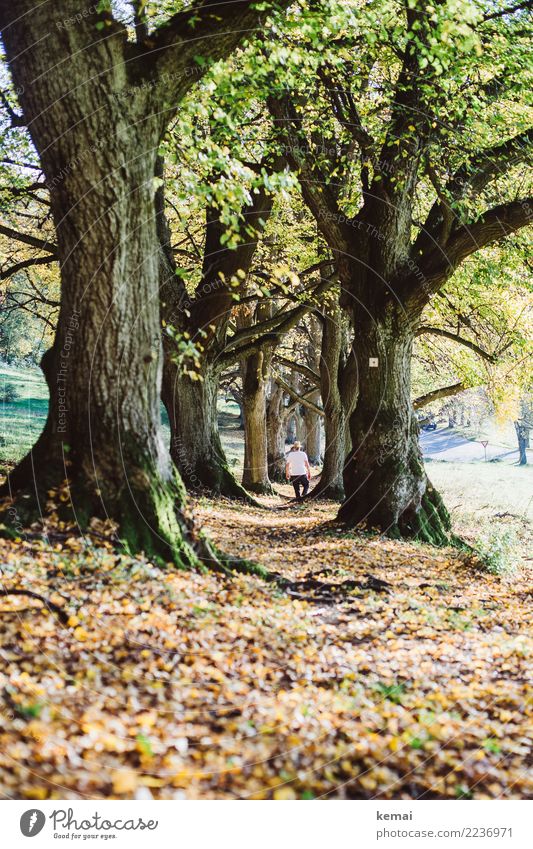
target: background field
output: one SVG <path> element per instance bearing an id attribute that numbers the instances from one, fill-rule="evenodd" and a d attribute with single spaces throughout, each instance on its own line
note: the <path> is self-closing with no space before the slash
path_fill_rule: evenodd
<path id="1" fill-rule="evenodd" d="M 45 423 L 48 406 L 48 391 L 39 368 L 18 368 L 4 365 L 0 367 L 0 398 L 3 398 L 6 386 L 12 384 L 18 395 L 18 400 L 8 403 L 0 400 L 0 460 L 10 462 L 17 461 L 26 453 L 38 437 Z"/>

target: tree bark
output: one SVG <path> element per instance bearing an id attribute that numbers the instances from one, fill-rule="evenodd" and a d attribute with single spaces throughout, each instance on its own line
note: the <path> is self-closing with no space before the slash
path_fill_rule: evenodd
<path id="1" fill-rule="evenodd" d="M 186 567 L 196 562 L 193 533 L 181 510 L 186 494 L 161 438 L 159 402 L 162 363 L 158 298 L 158 244 L 155 225 L 153 184 L 155 157 L 161 130 L 157 117 L 135 120 L 143 96 L 128 85 L 124 54 L 125 30 L 115 22 L 100 33 L 94 13 L 65 29 L 64 19 L 80 10 L 74 2 L 64 2 L 51 8 L 25 3 L 28 12 L 4 28 L 4 42 L 25 115 L 46 176 L 57 237 L 57 251 L 61 269 L 62 296 L 55 341 L 41 362 L 51 396 L 46 426 L 35 446 L 10 475 L 2 494 L 33 496 L 15 503 L 18 521 L 41 515 L 47 490 L 64 486 L 70 502 L 69 516 L 82 528 L 93 515 L 111 518 L 118 527 L 118 536 L 130 550 L 139 550 Z M 75 163 L 80 152 L 89 149 L 92 153 L 79 168 Z"/>
<path id="2" fill-rule="evenodd" d="M 321 455 L 321 416 L 317 413 L 309 409 L 304 409 L 304 415 L 305 437 L 304 436 L 305 449 L 309 459 L 310 464 L 317 465 L 320 463 Z M 320 400 L 320 393 L 317 389 L 308 399 L 315 404 Z"/>
<path id="3" fill-rule="evenodd" d="M 242 483 L 247 490 L 257 494 L 272 494 L 272 488 L 268 473 L 267 448 L 266 404 L 270 357 L 268 352 L 259 351 L 248 356 L 242 365 L 243 371 L 243 403 L 245 430 L 245 464 Z"/>
<path id="4" fill-rule="evenodd" d="M 303 412 L 304 416 L 305 436 L 304 434 L 305 448 L 311 465 L 319 465 L 321 458 L 321 416 L 310 408 L 304 408 Z M 308 321 L 309 339 L 307 350 L 307 364 L 315 373 L 319 370 L 320 364 L 322 329 L 320 321 L 317 315 L 311 314 Z M 308 397 L 311 402 L 318 405 L 320 400 L 320 393 L 319 388 Z"/>
<path id="5" fill-rule="evenodd" d="M 232 309 L 235 305 L 233 283 L 237 280 L 244 281 L 250 269 L 259 238 L 272 209 L 273 197 L 263 186 L 254 196 L 253 202 L 241 212 L 248 231 L 247 239 L 232 250 L 224 245 L 225 226 L 219 208 L 209 205 L 206 210 L 205 243 L 201 279 L 193 298 L 189 299 L 182 281 L 177 278 L 168 225 L 164 213 L 164 199 L 162 191 L 159 196 L 158 220 L 162 254 L 161 269 L 162 287 L 161 292 L 162 314 L 167 325 L 176 328 L 180 333 L 187 332 L 193 342 L 201 345 L 202 355 L 195 369 L 201 380 L 193 380 L 176 362 L 176 343 L 170 336 L 164 339 L 164 373 L 162 398 L 168 412 L 171 429 L 171 454 L 188 488 L 208 489 L 214 494 L 250 500 L 244 488 L 238 483 L 230 469 L 220 440 L 216 403 L 222 366 L 220 356 L 224 350 L 227 331 Z"/>
<path id="6" fill-rule="evenodd" d="M 401 308 L 390 299 L 371 312 L 363 308 L 353 307 L 354 325 L 357 329 L 358 385 L 358 401 L 349 419 L 353 451 L 347 460 L 344 472 L 345 501 L 340 509 L 339 518 L 351 525 L 363 524 L 394 536 L 415 537 L 424 541 L 440 544 L 447 542 L 450 526 L 449 517 L 440 497 L 430 484 L 426 475 L 418 442 L 418 429 L 410 398 L 410 368 L 416 321 L 409 318 Z"/>
<path id="7" fill-rule="evenodd" d="M 273 388 L 267 404 L 267 451 L 268 473 L 269 480 L 284 483 L 285 477 L 286 456 L 285 452 L 286 432 L 286 413 L 284 403 L 285 394 L 283 389 L 273 380 Z"/>
<path id="8" fill-rule="evenodd" d="M 217 405 L 220 371 L 216 359 L 219 336 L 224 334 L 232 301 L 231 296 L 218 276 L 218 289 L 224 288 L 224 294 L 219 293 L 217 306 L 210 300 L 203 311 L 205 321 L 217 323 L 217 334 L 201 339 L 205 343 L 199 371 L 177 361 L 177 347 L 173 335 L 164 334 L 163 339 L 164 360 L 161 397 L 168 414 L 171 432 L 170 451 L 172 459 L 188 489 L 206 489 L 217 495 L 248 499 L 247 494 L 230 471 L 220 438 L 218 423 Z M 192 310 L 184 286 L 175 274 L 176 266 L 171 247 L 168 223 L 164 214 L 164 195 L 160 186 L 156 200 L 156 215 L 160 245 L 159 264 L 161 310 L 166 326 L 180 333 L 187 331 L 196 342 L 203 329 L 199 324 L 201 310 L 196 305 L 189 320 L 185 311 Z M 215 286 L 206 284 L 206 294 L 214 294 Z M 221 313 L 213 314 L 219 308 Z"/>
<path id="9" fill-rule="evenodd" d="M 294 423 L 294 427 L 295 441 L 305 442 L 305 435 L 306 435 L 304 419 L 301 410 L 301 405 L 297 404 L 293 412 L 292 416 Z"/>
<path id="10" fill-rule="evenodd" d="M 518 421 L 514 422 L 517 437 L 519 456 L 519 461 L 518 465 L 523 466 L 528 465 L 527 450 L 529 439 L 529 428 Z"/>
<path id="11" fill-rule="evenodd" d="M 323 466 L 320 481 L 316 489 L 315 497 L 319 496 L 333 500 L 342 501 L 344 497 L 343 468 L 346 455 L 346 432 L 348 428 L 348 422 L 342 406 L 327 413 L 324 420 L 325 436 L 325 446 Z"/>
<path id="12" fill-rule="evenodd" d="M 422 44 L 429 49 L 434 42 L 433 22 L 418 9 L 408 9 L 406 19 L 407 40 L 402 64 L 389 105 L 386 131 L 375 140 L 364 126 L 354 102 L 339 88 L 335 75 L 323 70 L 319 79 L 325 84 L 335 119 L 348 128 L 366 164 L 360 169 L 362 206 L 352 219 L 342 206 L 343 192 L 352 176 L 344 157 L 322 156 L 314 134 L 306 134 L 303 120 L 307 106 L 301 93 L 270 97 L 267 102 L 284 145 L 286 159 L 298 175 L 304 199 L 332 253 L 342 287 L 340 302 L 350 316 L 358 344 L 354 350 L 359 356 L 360 395 L 349 422 L 353 448 L 344 475 L 347 500 L 339 515 L 352 523 L 367 521 L 382 530 L 440 542 L 448 538 L 449 519 L 440 499 L 428 483 L 420 459 L 408 389 L 412 334 L 417 331 L 423 309 L 467 257 L 489 244 L 497 242 L 531 222 L 533 202 L 528 196 L 489 209 L 469 223 L 452 209 L 450 199 L 459 200 L 463 193 L 454 191 L 454 181 L 469 185 L 472 178 L 479 194 L 499 170 L 499 163 L 523 160 L 528 149 L 522 136 L 479 154 L 471 162 L 465 161 L 443 191 L 436 189 L 438 197 L 413 242 L 417 187 L 426 175 L 428 147 L 434 142 L 432 108 L 425 99 L 431 88 L 421 84 L 427 74 L 433 75 L 430 62 L 423 73 L 419 60 Z M 373 370 L 368 359 L 377 357 L 380 364 Z"/>
<path id="13" fill-rule="evenodd" d="M 422 408 L 439 399 L 449 397 L 464 391 L 468 387 L 462 382 L 457 382 L 457 383 L 430 391 L 421 396 L 413 400 L 413 406 L 415 410 L 422 409 Z"/>
<path id="14" fill-rule="evenodd" d="M 209 362 L 204 362 L 200 378 L 195 380 L 170 357 L 165 357 L 161 397 L 168 413 L 171 431 L 170 454 L 188 490 L 208 489 L 212 494 L 247 499 L 247 493 L 236 480 L 228 465 L 219 435 L 217 406 L 219 383 L 218 370 Z"/>
<path id="15" fill-rule="evenodd" d="M 349 433 L 348 420 L 356 399 L 357 389 L 357 374 L 354 368 L 355 361 L 352 355 L 346 356 L 345 350 L 347 343 L 344 325 L 346 321 L 340 308 L 337 304 L 332 306 L 324 313 L 320 363 L 320 389 L 324 411 L 325 446 L 323 467 L 319 483 L 312 492 L 313 497 L 326 498 L 342 502 L 344 495 L 343 468 L 348 451 Z"/>

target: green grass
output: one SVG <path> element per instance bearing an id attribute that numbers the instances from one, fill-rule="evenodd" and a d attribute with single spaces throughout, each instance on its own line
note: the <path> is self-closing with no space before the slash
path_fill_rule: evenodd
<path id="1" fill-rule="evenodd" d="M 229 465 L 238 478 L 242 473 L 244 458 L 244 435 L 243 431 L 239 426 L 239 406 L 234 402 L 219 398 L 218 405 L 218 420 L 222 444 Z"/>
<path id="2" fill-rule="evenodd" d="M 442 462 L 433 461 L 426 466 L 428 475 L 434 485 L 444 496 L 450 510 L 458 510 L 463 514 L 470 513 L 474 515 L 482 513 L 492 516 L 501 513 L 510 513 L 530 521 L 533 517 L 533 471 L 531 466 L 521 467 L 514 465 L 487 463 Z"/>
<path id="3" fill-rule="evenodd" d="M 487 540 L 491 540 L 492 549 L 502 545 L 507 538 L 515 540 L 515 555 L 517 562 L 528 559 L 533 545 L 532 521 L 533 517 L 533 470 L 531 466 L 521 467 L 514 465 L 486 463 L 457 463 L 432 461 L 426 467 L 429 478 L 441 494 L 450 513 L 454 531 L 472 545 L 486 548 Z"/>
<path id="4" fill-rule="evenodd" d="M 18 394 L 18 399 L 10 403 L 0 402 L 0 462 L 9 463 L 17 462 L 25 455 L 36 441 L 45 424 L 48 408 L 48 390 L 40 368 L 20 368 L 0 365 L 0 390 L 7 384 L 13 384 Z M 168 445 L 170 442 L 170 430 L 168 417 L 165 409 L 161 405 L 163 433 Z"/>
<path id="5" fill-rule="evenodd" d="M 48 391 L 40 369 L 36 368 L 19 368 L 7 366 L 0 366 L 0 388 L 9 383 L 17 389 L 18 399 L 10 403 L 0 402 L 0 461 L 16 461 L 22 458 L 36 441 L 44 426 L 48 408 Z"/>

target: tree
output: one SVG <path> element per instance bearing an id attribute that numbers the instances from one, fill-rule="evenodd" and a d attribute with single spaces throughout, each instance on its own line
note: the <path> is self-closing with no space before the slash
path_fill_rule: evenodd
<path id="1" fill-rule="evenodd" d="M 139 5 L 134 43 L 127 28 L 112 16 L 104 2 L 81 12 L 75 0 L 62 0 L 51 7 L 25 0 L 16 7 L 0 2 L 0 23 L 6 53 L 26 123 L 39 157 L 49 191 L 62 279 L 61 303 L 55 341 L 41 363 L 50 391 L 49 416 L 43 433 L 30 454 L 12 471 L 3 494 L 32 493 L 33 515 L 38 514 L 41 494 L 66 480 L 76 521 L 83 527 L 92 514 L 106 515 L 117 523 L 120 537 L 131 547 L 187 566 L 195 561 L 202 544 L 195 539 L 184 510 L 184 489 L 160 436 L 159 405 L 162 365 L 158 293 L 159 246 L 154 209 L 154 180 L 158 148 L 166 127 L 195 81 L 211 62 L 228 56 L 262 16 L 249 2 L 218 4 L 198 3 L 163 21 L 150 32 Z M 80 151 L 91 151 L 80 168 Z"/>
<path id="2" fill-rule="evenodd" d="M 219 437 L 217 418 L 217 402 L 220 376 L 225 366 L 221 356 L 225 349 L 230 320 L 236 297 L 246 283 L 259 238 L 272 209 L 273 195 L 262 185 L 239 214 L 248 235 L 236 245 L 228 245 L 228 229 L 223 222 L 220 208 L 210 204 L 206 209 L 204 253 L 200 278 L 193 295 L 189 297 L 184 279 L 178 276 L 166 221 L 160 218 L 160 239 L 162 244 L 161 271 L 161 291 L 162 319 L 168 331 L 176 330 L 179 340 L 186 338 L 199 349 L 196 367 L 185 368 L 177 357 L 175 334 L 167 332 L 164 336 L 164 361 L 162 395 L 169 417 L 171 428 L 171 455 L 187 486 L 193 488 L 204 487 L 218 494 L 246 498 L 246 493 L 229 470 Z"/>
<path id="3" fill-rule="evenodd" d="M 345 500 L 338 517 L 352 525 L 363 523 L 393 535 L 412 536 L 439 544 L 449 540 L 449 517 L 441 499 L 428 480 L 422 462 L 410 396 L 410 377 L 413 342 L 430 299 L 443 287 L 463 261 L 487 245 L 511 235 L 532 221 L 533 199 L 516 193 L 524 178 L 520 170 L 530 151 L 531 129 L 518 91 L 527 74 L 527 25 L 522 10 L 495 18 L 468 4 L 437 6 L 430 16 L 424 4 L 413 1 L 399 14 L 372 6 L 357 33 L 341 41 L 336 62 L 323 62 L 312 85 L 307 79 L 288 86 L 284 78 L 273 84 L 269 107 L 280 133 L 281 147 L 300 180 L 303 196 L 334 256 L 342 288 L 341 302 L 354 328 L 358 388 L 357 403 L 350 417 L 352 450 L 344 469 Z M 497 115 L 497 139 L 486 119 L 488 114 Z M 508 97 L 518 102 L 511 116 L 505 110 Z"/>
<path id="4" fill-rule="evenodd" d="M 349 419 L 356 402 L 358 385 L 356 376 L 357 362 L 353 352 L 343 312 L 335 302 L 323 315 L 323 330 L 320 365 L 320 385 L 324 410 L 325 438 L 324 462 L 320 481 L 313 493 L 313 497 L 331 498 L 342 502 L 345 493 L 343 480 L 344 464 L 350 449 Z"/>
<path id="5" fill-rule="evenodd" d="M 350 414 L 356 401 L 357 386 L 356 373 L 357 363 L 353 353 L 346 318 L 338 303 L 338 295 L 333 289 L 323 300 L 315 315 L 320 318 L 321 327 L 318 370 L 302 364 L 297 357 L 275 355 L 275 362 L 303 376 L 311 390 L 302 390 L 299 395 L 292 391 L 292 397 L 317 416 L 321 415 L 324 425 L 325 440 L 323 466 L 319 482 L 309 494 L 309 498 L 321 498 L 342 501 L 344 497 L 343 474 L 344 463 L 350 447 L 348 423 Z M 316 407 L 317 393 L 321 400 L 322 408 Z"/>

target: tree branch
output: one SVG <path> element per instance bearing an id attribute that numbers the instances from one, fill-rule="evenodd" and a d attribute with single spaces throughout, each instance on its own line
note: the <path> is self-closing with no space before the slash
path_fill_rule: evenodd
<path id="1" fill-rule="evenodd" d="M 0 93 L 0 98 L 3 106 L 9 116 L 10 124 L 12 128 L 21 128 L 26 126 L 26 122 L 23 117 L 17 114 L 11 106 L 5 91 L 1 90 Z"/>
<path id="2" fill-rule="evenodd" d="M 432 294 L 438 291 L 466 258 L 492 243 L 497 242 L 533 222 L 533 196 L 502 204 L 487 211 L 471 224 L 464 224 L 453 230 L 445 246 L 435 245 L 423 265 L 418 265 L 422 249 L 418 239 L 412 249 L 415 272 L 406 275 L 405 279 L 398 284 L 397 289 L 399 296 L 403 298 L 405 303 L 409 302 L 412 307 L 425 305 Z"/>
<path id="3" fill-rule="evenodd" d="M 155 82 L 154 100 L 162 97 L 172 110 L 175 102 L 183 97 L 187 92 L 205 73 L 211 63 L 228 57 L 245 38 L 257 30 L 262 30 L 261 21 L 265 14 L 264 10 L 254 8 L 256 1 L 252 0 L 202 0 L 188 9 L 178 12 L 149 36 L 143 45 L 148 49 L 143 56 L 144 76 L 150 81 Z M 279 0 L 277 6 L 289 6 L 289 0 Z"/>
<path id="4" fill-rule="evenodd" d="M 276 354 L 273 359 L 279 364 L 292 371 L 296 371 L 304 376 L 312 383 L 318 386 L 320 385 L 320 375 L 307 366 L 289 360 L 282 356 Z"/>
<path id="5" fill-rule="evenodd" d="M 531 8 L 531 0 L 527 0 L 524 2 L 522 2 L 495 12 L 485 15 L 480 23 L 484 23 L 490 20 L 502 17 L 506 15 L 514 13 L 516 11 L 518 11 Z"/>
<path id="6" fill-rule="evenodd" d="M 0 272 L 0 280 L 8 279 L 9 278 L 18 272 L 32 266 L 39 265 L 47 265 L 56 261 L 56 257 L 51 254 L 44 256 L 36 257 L 21 261 Z"/>
<path id="7" fill-rule="evenodd" d="M 475 343 L 451 331 L 441 328 L 426 326 L 424 325 L 419 327 L 416 334 L 417 336 L 427 334 L 439 336 L 446 338 L 468 348 L 482 358 L 492 363 L 497 363 L 498 355 L 485 350 Z"/>
<path id="8" fill-rule="evenodd" d="M 311 146 L 301 127 L 301 119 L 290 96 L 286 95 L 281 98 L 272 96 L 268 99 L 267 104 L 274 121 L 276 130 L 283 143 L 283 153 L 291 168 L 298 174 L 304 199 L 315 219 L 319 228 L 330 247 L 345 252 L 350 242 L 350 234 L 345 232 L 348 226 L 338 206 L 335 194 L 328 185 L 326 177 L 316 163 L 310 161 Z"/>
<path id="9" fill-rule="evenodd" d="M 465 258 L 492 243 L 500 240 L 533 222 L 533 197 L 530 197 L 502 204 L 487 211 L 475 223 L 461 226 L 452 233 L 444 253 L 447 261 L 455 269 Z"/>
<path id="10" fill-rule="evenodd" d="M 434 185 L 438 198 L 432 207 L 422 228 L 415 247 L 422 248 L 433 243 L 443 222 L 450 213 L 454 215 L 450 203 L 457 203 L 469 191 L 479 195 L 492 180 L 506 172 L 508 168 L 527 160 L 531 155 L 531 145 L 533 141 L 533 130 L 531 128 L 499 144 L 479 151 L 459 168 L 441 191 Z M 448 227 L 446 235 L 450 233 L 452 227 Z"/>
<path id="11" fill-rule="evenodd" d="M 415 410 L 420 409 L 436 400 L 454 395 L 459 393 L 467 388 L 463 382 L 458 382 L 458 383 L 433 390 L 417 398 L 413 402 L 413 407 Z"/>
<path id="12" fill-rule="evenodd" d="M 0 588 L 0 597 L 15 596 L 23 596 L 38 600 L 42 603 L 43 607 L 48 609 L 57 615 L 62 624 L 67 624 L 69 617 L 68 611 L 41 595 L 33 591 L 22 589 L 6 589 Z"/>
<path id="13" fill-rule="evenodd" d="M 57 251 L 57 247 L 53 242 L 35 237 L 29 234 L 21 233 L 9 227 L 0 224 L 0 234 L 38 249 L 56 253 Z"/>
<path id="14" fill-rule="evenodd" d="M 271 318 L 240 330 L 228 343 L 224 356 L 231 356 L 232 360 L 236 356 L 249 352 L 248 346 L 238 347 L 241 343 L 255 337 L 268 336 L 268 342 L 293 328 L 303 316 L 316 306 L 311 303 L 303 303 L 286 313 L 282 311 Z M 336 282 L 336 275 L 322 279 L 321 283 L 310 293 L 310 298 L 316 298 L 325 293 Z M 256 345 L 257 339 L 251 344 Z"/>
<path id="15" fill-rule="evenodd" d="M 297 403 L 301 404 L 321 416 L 324 416 L 324 410 L 319 407 L 305 397 L 299 394 L 279 376 L 275 375 L 275 380 Z M 313 388 L 308 394 L 313 393 L 311 392 L 317 391 Z"/>

